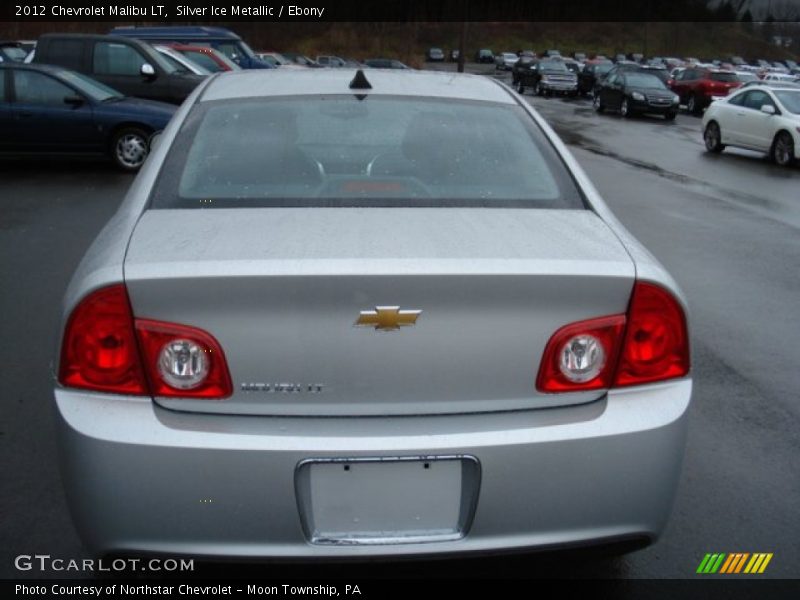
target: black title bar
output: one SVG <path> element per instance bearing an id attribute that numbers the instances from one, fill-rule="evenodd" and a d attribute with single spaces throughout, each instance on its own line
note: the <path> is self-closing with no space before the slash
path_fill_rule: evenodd
<path id="1" fill-rule="evenodd" d="M 255 0 L 40 0 L 36 1 L 4 0 L 0 6 L 0 21 L 79 21 L 140 22 L 152 24 L 205 23 L 247 21 L 270 22 L 339 22 L 350 21 L 377 22 L 496 21 L 500 22 L 625 21 L 720 21 L 736 21 L 744 17 L 745 5 L 735 0 L 722 0 L 716 3 L 705 0 L 613 0 L 589 2 L 581 0 L 299 0 L 292 2 L 270 2 Z M 783 0 L 774 14 L 749 13 L 754 20 L 770 18 L 776 21 L 798 21 L 800 17 L 800 0 Z"/>

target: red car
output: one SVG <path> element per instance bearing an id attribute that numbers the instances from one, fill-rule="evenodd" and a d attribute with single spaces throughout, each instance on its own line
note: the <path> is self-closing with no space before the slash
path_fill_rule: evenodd
<path id="1" fill-rule="evenodd" d="M 681 104 L 686 104 L 688 112 L 698 115 L 711 103 L 712 98 L 725 96 L 733 89 L 742 85 L 735 73 L 726 70 L 689 67 L 677 74 L 675 78 L 668 82 L 669 86 L 680 98 Z"/>
<path id="2" fill-rule="evenodd" d="M 208 46 L 192 45 L 188 45 L 176 43 L 166 44 L 185 56 L 190 60 L 203 67 L 213 73 L 223 71 L 240 70 L 239 66 L 222 53 Z"/>

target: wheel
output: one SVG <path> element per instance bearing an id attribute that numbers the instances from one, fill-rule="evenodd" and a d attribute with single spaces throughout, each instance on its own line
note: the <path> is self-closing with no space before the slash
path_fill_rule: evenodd
<path id="1" fill-rule="evenodd" d="M 663 115 L 665 116 L 665 120 L 670 121 L 674 121 L 677 115 L 678 114 L 674 112 L 670 112 Z"/>
<path id="2" fill-rule="evenodd" d="M 121 169 L 130 172 L 136 171 L 142 166 L 149 152 L 148 142 L 149 134 L 145 131 L 139 128 L 133 127 L 118 130 L 113 137 L 111 144 L 111 157 L 115 164 Z"/>
<path id="3" fill-rule="evenodd" d="M 771 148 L 770 155 L 773 161 L 780 166 L 791 166 L 794 161 L 794 143 L 790 134 L 784 131 L 780 131 L 776 136 Z"/>
<path id="4" fill-rule="evenodd" d="M 704 132 L 704 139 L 706 148 L 708 152 L 718 153 L 722 152 L 725 147 L 721 142 L 721 134 L 719 126 L 714 120 L 708 123 Z"/>
<path id="5" fill-rule="evenodd" d="M 632 115 L 627 98 L 624 98 L 621 104 L 620 109 L 620 113 L 623 118 L 630 118 Z"/>
<path id="6" fill-rule="evenodd" d="M 519 94 L 524 95 L 525 89 L 524 85 L 521 79 L 520 79 L 517 90 Z"/>
<path id="7" fill-rule="evenodd" d="M 702 111 L 699 100 L 697 98 L 694 94 L 689 97 L 687 104 L 687 111 L 694 115 L 699 115 Z"/>
<path id="8" fill-rule="evenodd" d="M 595 94 L 594 98 L 593 99 L 593 107 L 596 112 L 601 113 L 604 111 L 604 107 L 600 98 L 599 94 Z"/>

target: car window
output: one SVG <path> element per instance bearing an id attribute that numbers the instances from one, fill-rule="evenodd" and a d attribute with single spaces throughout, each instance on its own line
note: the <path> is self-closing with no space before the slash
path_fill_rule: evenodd
<path id="1" fill-rule="evenodd" d="M 794 114 L 800 114 L 800 91 L 776 91 L 775 94 L 778 98 L 785 109 Z"/>
<path id="2" fill-rule="evenodd" d="M 710 79 L 714 81 L 725 82 L 734 82 L 738 81 L 737 77 L 735 73 L 723 72 L 712 72 L 709 76 Z"/>
<path id="3" fill-rule="evenodd" d="M 161 53 L 163 58 L 169 63 L 170 63 L 177 73 L 190 73 L 189 69 L 174 57 L 170 55 L 165 53 Z"/>
<path id="4" fill-rule="evenodd" d="M 84 41 L 71 39 L 51 39 L 49 43 L 48 50 L 52 56 L 59 56 L 58 64 L 66 68 L 76 70 L 81 70 L 83 66 L 83 61 Z"/>
<path id="5" fill-rule="evenodd" d="M 24 49 L 20 47 L 11 45 L 7 45 L 2 47 L 2 53 L 12 62 L 23 62 L 27 55 Z"/>
<path id="6" fill-rule="evenodd" d="M 619 77 L 617 73 L 611 73 L 605 80 L 606 83 L 610 84 L 614 84 L 618 81 Z"/>
<path id="7" fill-rule="evenodd" d="M 734 96 L 729 99 L 727 103 L 737 106 L 743 106 L 745 98 L 749 93 L 741 93 Z"/>
<path id="8" fill-rule="evenodd" d="M 118 99 L 124 97 L 121 93 L 105 85 L 98 81 L 83 74 L 73 71 L 65 70 L 59 72 L 59 77 L 63 80 L 77 88 L 83 94 L 99 102 L 106 101 L 112 99 Z"/>
<path id="9" fill-rule="evenodd" d="M 221 52 L 225 55 L 230 59 L 237 62 L 242 58 L 244 54 L 237 44 L 229 43 L 217 43 L 212 46 Z"/>
<path id="10" fill-rule="evenodd" d="M 125 44 L 106 42 L 97 42 L 94 47 L 93 70 L 94 74 L 107 75 L 132 75 L 139 76 L 142 65 L 148 62 L 139 52 L 132 47 Z"/>
<path id="11" fill-rule="evenodd" d="M 775 106 L 774 103 L 767 93 L 761 90 L 753 90 L 747 94 L 747 96 L 744 102 L 744 106 L 756 110 L 760 110 L 763 105 L 770 105 Z"/>
<path id="12" fill-rule="evenodd" d="M 64 97 L 76 94 L 70 87 L 43 73 L 26 70 L 14 70 L 14 86 L 17 103 L 64 107 Z"/>
<path id="13" fill-rule="evenodd" d="M 212 72 L 218 72 L 223 70 L 222 66 L 217 63 L 212 57 L 202 52 L 189 50 L 191 51 L 182 51 L 183 54 L 192 61 Z"/>
<path id="14" fill-rule="evenodd" d="M 509 206 L 564 208 L 583 208 L 577 189 L 545 136 L 520 106 L 455 100 L 372 97 L 360 101 L 353 95 L 257 99 L 240 99 L 201 103 L 195 107 L 171 149 L 154 192 L 155 207 L 304 206 L 396 205 L 401 206 Z"/>

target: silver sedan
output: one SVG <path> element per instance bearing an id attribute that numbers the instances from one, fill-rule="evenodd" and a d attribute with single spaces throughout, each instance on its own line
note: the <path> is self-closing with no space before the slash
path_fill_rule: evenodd
<path id="1" fill-rule="evenodd" d="M 508 87 L 487 77 L 429 72 L 337 69 L 230 73 L 209 78 L 188 98 L 162 135 L 118 211 L 87 252 L 65 295 L 55 389 L 64 479 L 74 521 L 87 547 L 96 552 L 153 552 L 199 556 L 329 558 L 463 553 L 656 539 L 668 520 L 682 461 L 692 386 L 685 301 L 670 275 L 616 220 L 575 160 L 541 117 Z"/>

